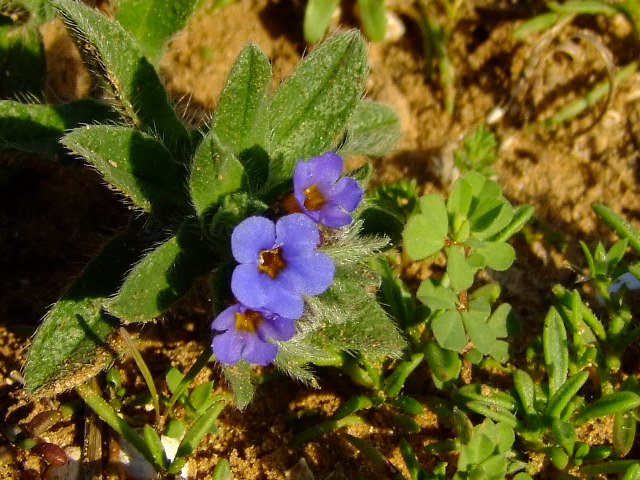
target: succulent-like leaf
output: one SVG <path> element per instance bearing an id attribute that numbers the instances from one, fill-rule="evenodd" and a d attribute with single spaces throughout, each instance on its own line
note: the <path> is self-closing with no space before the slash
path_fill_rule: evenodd
<path id="1" fill-rule="evenodd" d="M 551 307 L 545 319 L 545 323 L 543 333 L 543 342 L 545 362 L 547 369 L 549 384 L 549 395 L 553 395 L 557 391 L 567 378 L 569 364 L 568 351 L 568 345 L 566 329 L 562 320 L 555 308 Z"/>
<path id="2" fill-rule="evenodd" d="M 385 34 L 387 21 L 386 12 L 384 4 L 384 0 L 358 0 L 358 4 L 364 31 L 369 39 L 373 41 L 383 41 Z"/>
<path id="3" fill-rule="evenodd" d="M 613 414 L 628 412 L 640 406 L 640 396 L 634 392 L 628 391 L 617 391 L 612 393 L 605 395 L 586 407 L 572 420 L 574 425 L 578 426 L 591 419 Z"/>
<path id="4" fill-rule="evenodd" d="M 200 242 L 199 231 L 188 219 L 178 233 L 170 238 L 150 252 L 131 270 L 119 291 L 106 305 L 109 312 L 128 323 L 145 322 L 157 318 L 188 291 L 196 277 L 204 273 L 213 266 L 212 256 Z"/>
<path id="5" fill-rule="evenodd" d="M 116 19 L 135 39 L 146 57 L 155 65 L 159 64 L 164 48 L 167 43 L 173 35 L 183 28 L 198 4 L 200 0 L 119 0 L 117 4 L 117 12 Z"/>
<path id="6" fill-rule="evenodd" d="M 52 0 L 51 2 L 61 15 L 80 44 L 81 50 L 87 52 L 87 61 L 95 63 L 94 67 L 102 74 L 110 86 L 124 113 L 135 125 L 146 132 L 159 138 L 178 158 L 183 159 L 191 152 L 191 142 L 189 133 L 169 103 L 166 92 L 153 66 L 143 54 L 134 39 L 117 23 L 107 18 L 83 3 L 72 0 Z"/>
<path id="7" fill-rule="evenodd" d="M 8 100 L 0 100 L 0 148 L 4 148 L 42 155 L 48 158 L 53 158 L 57 155 L 63 154 L 64 149 L 59 143 L 64 131 L 75 128 L 81 125 L 96 122 L 107 122 L 116 121 L 120 115 L 110 107 L 103 103 L 90 99 L 83 99 L 57 105 L 39 104 L 31 104 Z"/>
<path id="8" fill-rule="evenodd" d="M 401 133 L 400 119 L 394 110 L 387 106 L 374 101 L 366 100 L 361 100 L 357 105 L 346 126 L 346 140 L 337 151 L 341 156 L 362 155 L 383 155 L 392 149 L 400 137 Z"/>
<path id="9" fill-rule="evenodd" d="M 295 163 L 299 160 L 323 153 L 335 146 L 363 93 L 367 69 L 365 46 L 362 37 L 355 31 L 334 35 L 318 47 L 300 63 L 292 75 L 286 79 L 276 92 L 269 108 L 270 123 L 272 131 L 271 145 L 268 151 L 272 159 L 269 182 L 269 186 L 277 186 L 291 177 Z"/>
<path id="10" fill-rule="evenodd" d="M 125 274 L 141 253 L 141 247 L 131 233 L 125 233 L 115 238 L 92 261 L 81 275 L 46 315 L 42 324 L 37 330 L 27 357 L 23 373 L 27 390 L 39 396 L 54 392 L 58 393 L 71 388 L 85 381 L 106 366 L 116 352 L 112 351 L 106 342 L 107 338 L 114 328 L 114 320 L 106 314 L 102 307 L 105 300 L 116 291 Z"/>
<path id="11" fill-rule="evenodd" d="M 628 411 L 626 412 L 620 412 L 615 415 L 613 431 L 613 445 L 616 455 L 621 458 L 627 455 L 630 451 L 633 445 L 635 438 L 637 421 L 632 411 Z"/>
<path id="12" fill-rule="evenodd" d="M 109 183 L 117 188 L 130 198 L 136 206 L 146 211 L 159 215 L 170 214 L 186 208 L 188 203 L 185 185 L 186 170 L 183 164 L 176 162 L 169 151 L 155 138 L 132 128 L 101 125 L 92 125 L 73 130 L 62 139 L 62 143 L 75 153 L 80 155 L 87 161 L 98 169 Z"/>

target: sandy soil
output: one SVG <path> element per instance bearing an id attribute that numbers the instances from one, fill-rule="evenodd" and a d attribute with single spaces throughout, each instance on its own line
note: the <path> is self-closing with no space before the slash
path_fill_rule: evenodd
<path id="1" fill-rule="evenodd" d="M 403 137 L 387 157 L 374 159 L 377 183 L 417 177 L 422 192 L 445 191 L 454 178 L 452 151 L 461 144 L 461 137 L 499 108 L 506 113 L 491 124 L 501 144 L 496 168 L 498 179 L 513 203 L 532 203 L 536 213 L 527 240 L 522 235 L 513 240 L 519 256 L 510 271 L 495 276 L 528 334 L 513 340 L 516 350 L 524 348 L 539 330 L 548 306 L 550 287 L 559 282 L 570 287 L 585 266 L 577 242 L 613 239 L 591 210 L 591 202 L 604 202 L 640 227 L 640 166 L 637 159 L 640 76 L 637 72 L 616 87 L 610 103 L 599 102 L 567 123 L 545 129 L 535 125 L 581 95 L 606 76 L 606 63 L 599 51 L 606 51 L 615 65 L 624 65 L 638 56 L 640 45 L 623 17 L 578 19 L 546 38 L 546 47 L 535 34 L 523 41 L 513 40 L 512 30 L 535 11 L 535 2 L 517 7 L 508 2 L 469 1 L 453 33 L 450 49 L 456 74 L 455 112 L 450 116 L 444 111 L 442 89 L 425 78 L 420 34 L 408 2 L 398 1 L 390 3 L 407 30 L 400 39 L 369 46 L 370 76 L 367 95 L 392 106 L 402 117 Z M 40 411 L 54 408 L 74 396 L 28 402 L 21 389 L 18 376 L 30 336 L 41 317 L 105 239 L 124 225 L 130 214 L 95 173 L 68 163 L 44 164 L 36 158 L 8 158 L 9 173 L 2 177 L 0 221 L 0 272 L 2 291 L 0 305 L 0 407 L 4 424 L 26 424 Z M 237 479 L 320 479 L 389 478 L 357 453 L 338 432 L 292 450 L 286 443 L 300 429 L 330 415 L 356 388 L 334 371 L 320 371 L 320 390 L 310 390 L 281 377 L 260 386 L 258 398 L 242 413 L 228 407 L 220 418 L 220 435 L 208 437 L 195 457 L 196 478 L 205 478 L 219 458 L 228 458 Z M 161 66 L 162 76 L 179 109 L 195 125 L 208 117 L 233 60 L 247 40 L 257 43 L 274 63 L 274 86 L 290 73 L 307 48 L 301 37 L 302 3 L 284 0 L 242 0 L 216 12 L 201 9 L 169 47 Z M 141 332 L 141 352 L 151 365 L 172 364 L 186 369 L 208 344 L 209 300 L 195 295 L 178 310 Z M 365 413 L 367 425 L 347 428 L 346 432 L 370 440 L 394 465 L 402 465 L 397 442 L 402 435 L 420 452 L 422 446 L 450 436 L 430 410 L 418 418 L 422 432 L 404 436 L 375 412 Z M 89 78 L 60 67 L 75 58 L 58 26 L 49 26 L 47 32 L 51 98 L 70 99 L 87 93 Z M 14 461 L 0 466 L 1 478 L 39 478 L 46 464 L 35 455 L 18 450 Z M 50 429 L 46 436 L 62 445 L 82 445 L 82 412 Z M 427 372 L 421 371 L 412 385 L 418 399 L 432 393 Z M 131 359 L 122 361 L 128 389 L 142 386 Z M 357 26 L 357 17 L 346 2 L 340 25 L 345 28 Z M 220 377 L 213 365 L 198 380 Z M 436 465 L 436 457 L 419 454 L 424 466 Z M 162 370 L 152 372 L 161 379 Z"/>

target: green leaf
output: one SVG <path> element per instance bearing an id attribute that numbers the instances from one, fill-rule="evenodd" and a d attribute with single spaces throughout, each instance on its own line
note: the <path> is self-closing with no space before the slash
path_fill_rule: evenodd
<path id="1" fill-rule="evenodd" d="M 613 435 L 613 447 L 616 455 L 621 458 L 627 455 L 630 451 L 633 445 L 635 438 L 637 421 L 632 411 L 628 411 L 626 412 L 617 412 L 614 418 Z"/>
<path id="2" fill-rule="evenodd" d="M 167 43 L 173 35 L 183 28 L 198 4 L 200 0 L 118 0 L 116 19 L 124 29 L 132 35 L 147 58 L 155 65 L 159 64 L 164 48 Z"/>
<path id="3" fill-rule="evenodd" d="M 473 248 L 472 249 L 468 259 L 471 264 L 479 268 L 488 267 L 498 271 L 505 271 L 512 265 L 515 259 L 515 250 L 510 244 L 501 242 L 492 242 L 471 239 L 464 244 Z"/>
<path id="4" fill-rule="evenodd" d="M 513 373 L 514 386 L 523 407 L 527 415 L 536 415 L 536 410 L 535 406 L 536 402 L 536 395 L 533 381 L 530 375 L 526 372 L 517 368 Z"/>
<path id="5" fill-rule="evenodd" d="M 160 216 L 175 213 L 177 208 L 187 208 L 187 197 L 183 186 L 186 175 L 185 166 L 175 161 L 169 151 L 155 138 L 128 127 L 93 125 L 76 129 L 64 136 L 61 143 L 97 168 L 109 183 L 117 188 L 130 198 L 137 207 Z"/>
<path id="6" fill-rule="evenodd" d="M 309 0 L 305 8 L 303 27 L 304 38 L 307 43 L 314 44 L 320 41 L 328 29 L 333 15 L 338 7 L 339 0 Z"/>
<path id="7" fill-rule="evenodd" d="M 552 395 L 557 391 L 567 378 L 569 363 L 568 343 L 566 330 L 563 322 L 556 309 L 551 307 L 545 319 L 543 334 L 543 341 L 544 355 L 549 381 L 549 394 Z"/>
<path id="8" fill-rule="evenodd" d="M 65 131 L 86 124 L 94 122 L 112 122 L 117 120 L 119 116 L 111 107 L 103 103 L 90 99 L 83 99 L 57 105 L 37 104 L 30 104 L 9 100 L 0 100 L 0 148 L 4 148 L 42 155 L 51 159 L 64 153 L 64 149 L 59 142 Z"/>
<path id="9" fill-rule="evenodd" d="M 357 31 L 334 34 L 300 63 L 292 75 L 285 80 L 276 92 L 270 106 L 269 113 L 272 131 L 271 146 L 269 152 L 272 159 L 269 182 L 269 186 L 276 186 L 290 178 L 295 164 L 298 160 L 320 154 L 332 148 L 343 134 L 345 127 L 364 91 L 364 84 L 367 73 L 367 65 L 364 41 Z"/>
<path id="10" fill-rule="evenodd" d="M 424 349 L 427 361 L 431 371 L 434 376 L 444 382 L 456 379 L 460 373 L 462 363 L 459 356 L 456 352 L 442 348 L 435 341 L 428 341 Z"/>
<path id="11" fill-rule="evenodd" d="M 566 452 L 570 457 L 573 453 L 573 450 L 577 435 L 575 427 L 569 422 L 562 421 L 558 418 L 554 418 L 552 422 L 552 432 L 557 442 Z"/>
<path id="12" fill-rule="evenodd" d="M 562 412 L 584 384 L 588 378 L 588 371 L 582 371 L 568 378 L 555 392 L 550 398 L 547 404 L 544 414 L 549 419 L 559 418 Z"/>
<path id="13" fill-rule="evenodd" d="M 196 448 L 201 439 L 206 435 L 211 427 L 215 422 L 219 414 L 225 405 L 224 401 L 218 401 L 209 407 L 194 423 L 186 432 L 179 445 L 176 454 L 176 459 L 190 455 Z"/>
<path id="14" fill-rule="evenodd" d="M 444 246 L 448 231 L 448 217 L 444 200 L 443 198 L 436 194 L 428 194 L 420 198 L 420 213 L 409 218 L 403 234 L 404 246 L 407 253 L 411 259 L 418 260 L 435 255 Z"/>
<path id="15" fill-rule="evenodd" d="M 391 398 L 397 397 L 405 382 L 408 377 L 421 363 L 424 357 L 424 353 L 414 353 L 410 359 L 396 365 L 390 375 L 386 378 L 383 389 L 387 395 Z"/>
<path id="16" fill-rule="evenodd" d="M 498 306 L 491 314 L 487 322 L 488 326 L 494 331 L 497 338 L 505 338 L 516 333 L 519 329 L 519 325 L 515 317 L 512 312 L 512 307 L 508 304 L 505 303 Z"/>
<path id="17" fill-rule="evenodd" d="M 431 328 L 436 339 L 439 345 L 446 349 L 456 351 L 463 351 L 467 345 L 467 340 L 463 323 L 462 318 L 459 311 L 453 310 L 447 310 L 433 319 L 431 323 Z"/>
<path id="18" fill-rule="evenodd" d="M 119 291 L 106 305 L 108 311 L 127 323 L 146 322 L 157 318 L 188 291 L 196 277 L 204 273 L 213 266 L 212 261 L 206 259 L 212 255 L 200 244 L 199 229 L 187 221 L 176 234 L 150 252 L 131 270 Z"/>
<path id="19" fill-rule="evenodd" d="M 640 396 L 634 392 L 628 391 L 619 391 L 605 395 L 583 409 L 573 420 L 574 425 L 578 426 L 591 419 L 613 414 L 629 412 L 634 409 L 640 406 Z"/>
<path id="20" fill-rule="evenodd" d="M 162 470 L 166 469 L 168 462 L 161 440 L 158 434 L 151 425 L 145 424 L 143 427 L 142 432 L 143 438 L 151 455 L 154 457 L 154 465 L 161 466 Z"/>
<path id="21" fill-rule="evenodd" d="M 446 310 L 454 310 L 457 308 L 458 298 L 454 292 L 450 289 L 439 285 L 433 278 L 426 278 L 421 284 L 416 295 L 419 300 L 433 310 L 437 310 L 441 309 Z"/>
<path id="22" fill-rule="evenodd" d="M 61 15 L 73 34 L 77 38 L 88 55 L 87 60 L 94 63 L 93 67 L 102 74 L 110 86 L 123 112 L 137 127 L 161 140 L 178 158 L 185 159 L 192 149 L 190 136 L 186 128 L 169 103 L 166 92 L 153 66 L 143 54 L 135 41 L 120 25 L 80 2 L 73 0 L 50 0 Z"/>
<path id="23" fill-rule="evenodd" d="M 501 198 L 481 197 L 478 203 L 469 215 L 470 228 L 474 237 L 481 240 L 491 237 L 506 228 L 510 223 L 514 215 L 513 207 L 504 199 Z"/>
<path id="24" fill-rule="evenodd" d="M 385 36 L 386 25 L 387 21 L 386 16 L 386 11 L 384 5 L 384 0 L 358 0 L 358 5 L 363 26 L 363 28 L 368 38 L 373 41 L 382 41 Z"/>
<path id="25" fill-rule="evenodd" d="M 470 184 L 461 176 L 454 184 L 451 189 L 447 202 L 447 210 L 452 216 L 457 215 L 464 217 L 468 215 L 473 198 L 473 190 Z"/>
<path id="26" fill-rule="evenodd" d="M 367 100 L 361 100 L 357 105 L 346 126 L 346 140 L 336 152 L 345 157 L 356 155 L 383 155 L 393 148 L 401 135 L 400 119 L 393 109 L 378 102 Z"/>
<path id="27" fill-rule="evenodd" d="M 247 44 L 238 56 L 230 72 L 225 85 L 220 95 L 215 112 L 212 128 L 220 143 L 238 156 L 243 151 L 256 146 L 267 148 L 269 131 L 267 93 L 271 76 L 271 66 L 269 60 L 260 48 L 253 44 Z"/>
<path id="28" fill-rule="evenodd" d="M 496 340 L 496 334 L 487 323 L 487 314 L 484 312 L 473 310 L 461 312 L 462 319 L 469 338 L 480 352 L 486 355 L 490 352 L 492 347 Z"/>
<path id="29" fill-rule="evenodd" d="M 604 222 L 608 225 L 619 235 L 621 239 L 626 239 L 631 247 L 638 253 L 640 253 L 640 232 L 626 219 L 613 211 L 604 204 L 596 203 L 592 204 L 593 209 Z"/>
<path id="30" fill-rule="evenodd" d="M 246 177 L 244 167 L 232 152 L 221 144 L 214 132 L 210 132 L 200 144 L 193 160 L 189 184 L 192 201 L 197 213 L 201 216 L 210 209 L 216 206 L 226 194 L 240 190 L 246 182 Z"/>
<path id="31" fill-rule="evenodd" d="M 474 280 L 474 273 L 466 258 L 463 247 L 456 245 L 444 248 L 447 254 L 447 274 L 453 291 L 457 293 L 463 290 L 470 288 Z"/>
<path id="32" fill-rule="evenodd" d="M 111 241 L 89 264 L 85 270 L 47 314 L 34 337 L 26 361 L 23 374 L 27 389 L 38 396 L 65 391 L 85 381 L 107 366 L 114 353 L 107 343 L 107 338 L 115 327 L 113 319 L 106 314 L 102 307 L 103 302 L 116 291 L 125 274 L 140 255 L 141 247 L 130 232 L 126 232 Z"/>

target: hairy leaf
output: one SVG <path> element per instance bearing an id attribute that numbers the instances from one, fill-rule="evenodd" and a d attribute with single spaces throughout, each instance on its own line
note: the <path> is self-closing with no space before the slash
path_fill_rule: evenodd
<path id="1" fill-rule="evenodd" d="M 361 155 L 383 155 L 393 148 L 401 134 L 400 120 L 397 114 L 388 106 L 369 100 L 361 100 L 357 105 L 346 126 L 346 140 L 337 151 L 341 156 Z"/>

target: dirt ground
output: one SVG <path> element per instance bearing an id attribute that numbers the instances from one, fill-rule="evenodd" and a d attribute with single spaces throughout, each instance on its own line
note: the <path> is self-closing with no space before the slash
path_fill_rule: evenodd
<path id="1" fill-rule="evenodd" d="M 582 240 L 593 247 L 599 238 L 607 244 L 613 237 L 591 211 L 591 202 L 604 202 L 640 228 L 640 165 L 637 152 L 640 139 L 640 74 L 635 73 L 615 86 L 610 102 L 599 101 L 577 117 L 561 125 L 544 128 L 536 125 L 607 77 L 607 61 L 621 67 L 639 56 L 640 44 L 623 16 L 578 18 L 543 38 L 538 33 L 517 42 L 512 36 L 515 27 L 543 8 L 540 2 L 467 1 L 451 38 L 450 51 L 456 75 L 455 112 L 449 116 L 443 109 L 443 91 L 435 81 L 427 81 L 420 32 L 409 0 L 388 2 L 406 29 L 401 38 L 370 45 L 368 96 L 393 107 L 402 118 L 403 136 L 389 156 L 374 159 L 377 183 L 416 177 L 422 192 L 445 191 L 455 178 L 452 151 L 461 145 L 462 136 L 478 124 L 491 120 L 490 128 L 497 134 L 500 146 L 496 168 L 498 180 L 513 204 L 531 203 L 536 209 L 528 234 L 514 238 L 518 259 L 510 270 L 495 277 L 527 333 L 512 341 L 520 352 L 540 330 L 549 302 L 550 287 L 559 282 L 570 288 L 586 267 L 577 241 Z M 96 173 L 68 162 L 44 163 L 36 158 L 3 156 L 7 167 L 0 179 L 0 367 L 0 409 L 4 425 L 26 424 L 39 412 L 73 399 L 73 395 L 27 402 L 18 378 L 31 335 L 40 319 L 94 252 L 127 222 L 130 213 L 106 187 Z M 191 465 L 194 478 L 206 478 L 219 458 L 228 458 L 237 480 L 388 478 L 388 472 L 378 471 L 337 432 L 297 448 L 286 447 L 294 432 L 330 415 L 356 388 L 334 371 L 320 370 L 320 389 L 312 390 L 280 377 L 261 386 L 256 399 L 243 413 L 228 407 L 219 418 L 220 434 L 204 441 Z M 274 63 L 274 86 L 290 73 L 307 48 L 301 36 L 303 3 L 292 0 L 242 0 L 214 12 L 204 5 L 181 34 L 172 41 L 161 65 L 162 76 L 179 109 L 195 125 L 209 116 L 235 56 L 248 40 L 257 43 Z M 163 365 L 172 364 L 185 370 L 208 344 L 209 303 L 196 293 L 176 311 L 141 332 L 140 351 L 161 379 Z M 403 435 L 420 452 L 422 446 L 451 436 L 430 410 L 418 418 L 422 432 L 404 435 L 374 413 L 364 414 L 368 424 L 344 430 L 371 442 L 396 466 L 403 466 L 397 444 Z M 59 27 L 46 26 L 50 98 L 69 99 L 88 93 L 88 76 L 75 70 L 78 60 Z M 14 461 L 0 462 L 0 478 L 40 478 L 46 464 L 35 455 L 18 450 Z M 46 432 L 50 439 L 64 446 L 82 444 L 82 412 Z M 129 389 L 143 385 L 130 358 L 121 363 Z M 418 372 L 414 393 L 419 399 L 432 393 L 427 372 Z M 357 27 L 357 15 L 347 1 L 337 25 L 346 28 Z M 197 380 L 219 379 L 219 373 L 212 364 Z M 420 453 L 420 459 L 426 467 L 436 465 L 437 458 Z M 639 376 L 640 367 L 628 373 Z M 226 390 L 221 379 L 216 388 Z"/>

